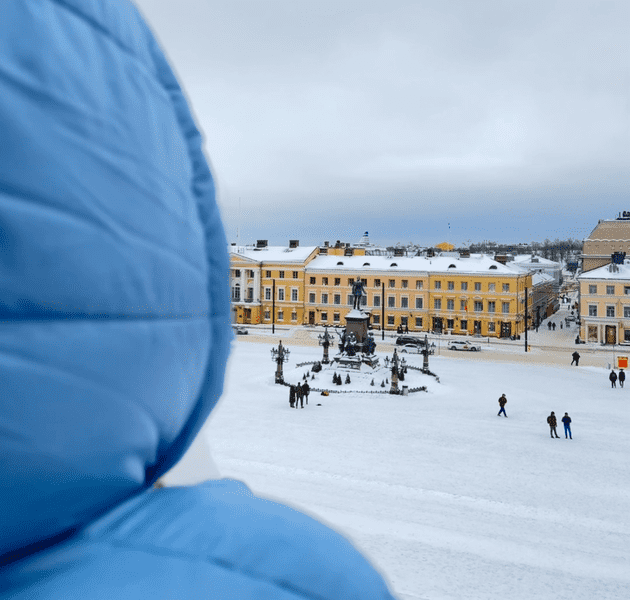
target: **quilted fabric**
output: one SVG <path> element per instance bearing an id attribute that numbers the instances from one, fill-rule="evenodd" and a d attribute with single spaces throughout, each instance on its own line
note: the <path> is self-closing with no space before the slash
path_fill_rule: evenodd
<path id="1" fill-rule="evenodd" d="M 221 480 L 189 488 L 152 490 L 151 485 L 183 456 L 220 396 L 230 340 L 227 245 L 215 199 L 214 183 L 202 150 L 202 141 L 182 92 L 155 39 L 133 5 L 123 0 L 3 0 L 0 4 L 0 507 L 0 595 L 4 598 L 292 598 L 390 598 L 383 580 L 348 542 L 324 526 L 288 508 L 256 498 L 241 484 Z"/>

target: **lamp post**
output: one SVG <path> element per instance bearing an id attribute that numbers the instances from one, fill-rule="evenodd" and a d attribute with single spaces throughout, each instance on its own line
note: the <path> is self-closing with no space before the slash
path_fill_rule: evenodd
<path id="1" fill-rule="evenodd" d="M 284 362 L 287 362 L 289 357 L 290 351 L 286 348 L 282 346 L 281 339 L 279 342 L 278 348 L 272 348 L 271 353 L 272 361 L 276 362 L 277 366 L 275 376 L 275 383 L 284 383 L 283 372 L 282 366 Z"/>
<path id="2" fill-rule="evenodd" d="M 324 349 L 323 354 L 322 364 L 328 364 L 330 363 L 328 351 L 329 347 L 333 345 L 334 341 L 332 337 L 328 334 L 327 326 L 325 326 L 325 330 L 324 335 L 318 335 L 319 345 L 323 346 Z"/>

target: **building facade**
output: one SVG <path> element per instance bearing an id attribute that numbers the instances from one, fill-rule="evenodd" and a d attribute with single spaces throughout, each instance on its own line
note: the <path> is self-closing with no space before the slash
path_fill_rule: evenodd
<path id="1" fill-rule="evenodd" d="M 362 309 L 369 314 L 373 328 L 393 330 L 400 328 L 417 333 L 430 331 L 502 337 L 520 335 L 525 330 L 525 289 L 529 288 L 528 313 L 532 315 L 533 298 L 531 273 L 502 264 L 485 255 L 424 257 L 366 255 L 363 249 L 345 246 L 298 249 L 292 248 L 233 249 L 231 255 L 234 321 L 240 323 L 263 323 L 317 325 L 342 325 L 353 305 L 352 284 L 357 278 L 363 282 L 365 292 Z"/>
<path id="2" fill-rule="evenodd" d="M 616 219 L 608 220 L 600 220 L 595 228 L 583 242 L 582 258 L 582 273 L 607 265 L 611 260 L 611 254 L 618 252 L 630 253 L 630 212 L 624 210 Z"/>

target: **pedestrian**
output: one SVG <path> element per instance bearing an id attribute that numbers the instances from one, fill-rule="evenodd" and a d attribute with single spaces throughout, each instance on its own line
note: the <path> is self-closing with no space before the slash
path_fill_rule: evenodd
<path id="1" fill-rule="evenodd" d="M 303 389 L 300 383 L 298 383 L 296 389 L 296 404 L 295 408 L 297 409 L 298 407 L 298 403 L 301 403 L 301 408 L 304 408 L 303 399 Z"/>
<path id="2" fill-rule="evenodd" d="M 305 400 L 307 406 L 308 404 L 308 398 L 310 391 L 310 387 L 307 381 L 302 386 L 302 390 Z"/>
<path id="3" fill-rule="evenodd" d="M 500 398 L 498 400 L 500 406 L 500 410 L 497 416 L 500 416 L 502 412 L 507 419 L 507 415 L 505 409 L 505 404 L 507 403 L 507 399 L 505 394 L 502 394 Z"/>
<path id="4" fill-rule="evenodd" d="M 291 385 L 290 388 L 289 396 L 290 408 L 294 408 L 296 396 L 296 390 L 294 385 Z"/>
<path id="5" fill-rule="evenodd" d="M 559 437 L 556 430 L 557 424 L 557 420 L 554 412 L 552 411 L 550 415 L 547 418 L 547 423 L 549 424 L 550 428 L 550 435 L 552 439 L 554 436 L 559 439 Z"/>
<path id="6" fill-rule="evenodd" d="M 550 320 L 548 323 L 548 329 L 551 330 L 551 328 L 552 324 Z"/>
<path id="7" fill-rule="evenodd" d="M 565 414 L 563 418 L 562 417 L 562 421 L 564 425 L 565 439 L 567 438 L 567 433 L 569 439 L 572 439 L 571 429 L 570 427 L 571 419 L 566 411 Z"/>
<path id="8" fill-rule="evenodd" d="M 408 324 L 406 323 L 405 322 L 405 326 L 404 333 L 406 334 L 410 333 L 409 332 Z"/>
<path id="9" fill-rule="evenodd" d="M 553 331 L 555 331 L 556 327 L 556 323 L 554 322 L 553 321 L 552 326 Z"/>
<path id="10" fill-rule="evenodd" d="M 560 325 L 560 329 L 563 329 L 563 324 L 561 320 Z"/>
<path id="11" fill-rule="evenodd" d="M 610 374 L 609 377 L 610 382 L 611 380 L 611 386 L 612 388 L 616 388 L 617 375 L 613 369 Z"/>
<path id="12" fill-rule="evenodd" d="M 624 386 L 625 377 L 625 373 L 623 369 L 620 369 L 618 376 L 619 383 L 621 388 L 625 387 Z"/>
<path id="13" fill-rule="evenodd" d="M 579 365 L 580 354 L 576 351 L 574 351 L 572 355 L 573 360 L 572 361 L 571 365 L 573 365 L 575 362 L 575 366 Z"/>

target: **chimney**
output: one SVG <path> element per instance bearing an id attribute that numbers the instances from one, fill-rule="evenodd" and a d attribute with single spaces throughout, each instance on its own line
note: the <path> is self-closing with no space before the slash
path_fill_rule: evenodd
<path id="1" fill-rule="evenodd" d="M 507 255 L 503 254 L 496 254 L 494 258 L 495 261 L 500 263 L 504 265 L 507 263 L 508 259 Z"/>
<path id="2" fill-rule="evenodd" d="M 289 248 L 297 248 L 299 245 L 299 240 L 289 240 Z"/>
<path id="3" fill-rule="evenodd" d="M 257 240 L 256 248 L 266 248 L 268 245 L 268 240 Z"/>
<path id="4" fill-rule="evenodd" d="M 460 253 L 460 258 L 470 258 L 470 251 L 468 250 L 462 250 Z"/>

